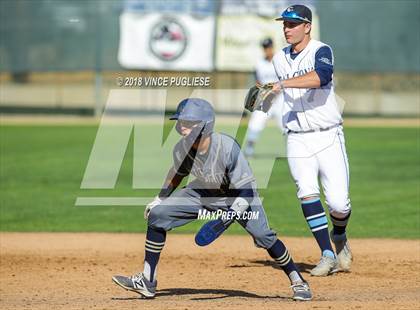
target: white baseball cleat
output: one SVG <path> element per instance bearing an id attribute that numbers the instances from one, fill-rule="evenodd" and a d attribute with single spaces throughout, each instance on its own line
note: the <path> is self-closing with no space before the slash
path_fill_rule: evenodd
<path id="1" fill-rule="evenodd" d="M 338 264 L 337 259 L 325 256 L 322 256 L 319 263 L 310 272 L 311 276 L 327 276 L 334 273 L 338 272 Z"/>
<path id="2" fill-rule="evenodd" d="M 351 266 L 351 265 L 353 258 L 349 243 L 347 239 L 345 234 L 341 235 L 334 235 L 332 231 L 331 230 L 330 237 L 334 244 L 336 249 L 338 265 L 339 271 L 348 272 L 350 272 Z"/>

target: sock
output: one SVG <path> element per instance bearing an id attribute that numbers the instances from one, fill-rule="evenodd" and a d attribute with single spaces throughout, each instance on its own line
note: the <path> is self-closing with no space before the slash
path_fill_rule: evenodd
<path id="1" fill-rule="evenodd" d="M 276 264 L 280 266 L 289 278 L 291 283 L 301 282 L 305 281 L 301 275 L 297 267 L 294 263 L 287 249 L 283 243 L 278 239 L 273 246 L 267 250 L 270 256 L 275 260 Z"/>
<path id="2" fill-rule="evenodd" d="M 254 143 L 256 142 L 248 140 L 246 146 L 244 150 L 244 155 L 247 156 L 253 156 L 254 152 Z"/>
<path id="3" fill-rule="evenodd" d="M 157 265 L 159 260 L 160 254 L 164 246 L 166 238 L 166 231 L 162 230 L 158 230 L 150 227 L 148 227 L 147 234 L 146 233 L 145 254 L 144 269 L 143 273 L 147 280 L 152 282 L 155 280 L 157 272 L 156 271 Z"/>
<path id="4" fill-rule="evenodd" d="M 314 236 L 321 250 L 322 256 L 327 256 L 335 259 L 335 255 L 333 251 L 328 232 L 328 223 L 326 215 L 321 202 L 318 197 L 312 200 L 302 201 L 302 207 L 303 213 Z"/>
<path id="5" fill-rule="evenodd" d="M 247 141 L 252 143 L 253 145 L 257 139 L 258 140 L 260 134 L 260 130 L 256 130 L 250 129 L 248 127 L 247 137 Z"/>
<path id="6" fill-rule="evenodd" d="M 338 218 L 330 214 L 330 218 L 333 225 L 333 234 L 336 235 L 341 235 L 345 234 L 346 230 L 346 227 L 348 223 L 349 217 L 350 219 L 351 212 L 350 212 L 343 218 Z"/>
<path id="7" fill-rule="evenodd" d="M 244 151 L 245 151 L 245 155 L 249 156 L 253 155 L 254 151 L 255 144 L 258 139 L 260 132 L 259 130 L 255 130 L 251 129 L 248 128 L 248 130 L 246 138 L 247 143 Z"/>

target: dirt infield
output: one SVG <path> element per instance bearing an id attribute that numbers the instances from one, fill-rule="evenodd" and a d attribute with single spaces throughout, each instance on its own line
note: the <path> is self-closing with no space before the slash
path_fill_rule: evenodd
<path id="1" fill-rule="evenodd" d="M 287 278 L 272 266 L 270 258 L 264 250 L 255 248 L 249 236 L 224 236 L 214 244 L 205 248 L 195 246 L 192 235 L 169 234 L 166 246 L 162 254 L 159 270 L 159 290 L 155 299 L 151 300 L 138 299 L 138 295 L 123 290 L 112 283 L 111 276 L 115 274 L 129 274 L 139 271 L 142 265 L 144 234 L 26 233 L 0 233 L 1 274 L 0 287 L 0 308 L 6 309 L 195 309 L 305 309 L 418 309 L 420 305 L 420 240 L 352 240 L 351 244 L 355 257 L 353 273 L 339 274 L 325 278 L 311 278 L 306 270 L 318 260 L 318 252 L 312 239 L 283 238 L 313 288 L 314 296 L 313 302 L 293 302 Z"/>

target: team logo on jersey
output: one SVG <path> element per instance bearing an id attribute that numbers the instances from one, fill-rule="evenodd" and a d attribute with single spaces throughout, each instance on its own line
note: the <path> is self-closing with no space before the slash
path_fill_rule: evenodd
<path id="1" fill-rule="evenodd" d="M 312 71 L 314 71 L 314 67 L 313 66 L 308 68 L 297 70 L 299 71 L 295 71 L 292 76 L 293 77 L 301 76 L 306 74 Z"/>
<path id="2" fill-rule="evenodd" d="M 187 46 L 188 40 L 187 32 L 183 26 L 176 20 L 172 18 L 164 17 L 163 16 L 163 20 L 159 21 L 157 24 L 152 27 L 151 34 L 149 42 L 149 46 L 152 53 L 157 57 L 162 60 L 167 61 L 173 61 L 180 57 L 184 52 Z"/>
<path id="3" fill-rule="evenodd" d="M 323 57 L 318 60 L 326 64 L 331 65 L 332 65 L 332 63 L 330 59 L 326 57 Z"/>

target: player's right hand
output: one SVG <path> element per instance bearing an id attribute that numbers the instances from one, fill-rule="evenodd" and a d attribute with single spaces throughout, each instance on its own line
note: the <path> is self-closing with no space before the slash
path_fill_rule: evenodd
<path id="1" fill-rule="evenodd" d="M 162 202 L 162 200 L 157 196 L 156 196 L 153 201 L 148 204 L 145 209 L 144 214 L 144 219 L 146 219 L 147 221 L 150 212 L 152 208 L 153 208 Z"/>

